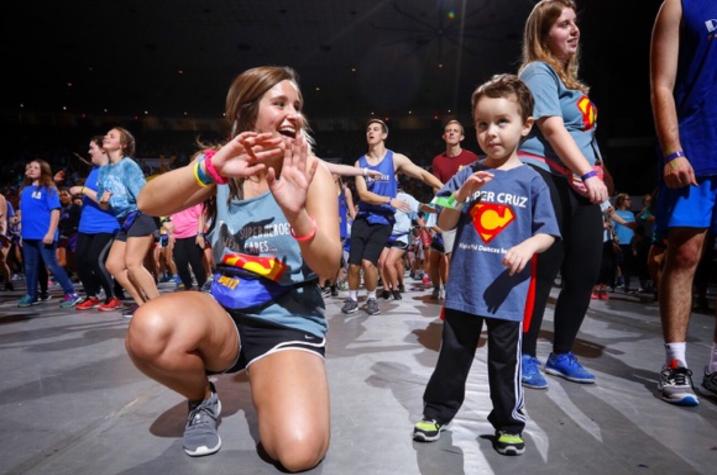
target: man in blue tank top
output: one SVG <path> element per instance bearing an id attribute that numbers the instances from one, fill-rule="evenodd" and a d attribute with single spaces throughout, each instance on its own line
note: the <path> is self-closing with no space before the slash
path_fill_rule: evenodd
<path id="1" fill-rule="evenodd" d="M 357 294 L 360 283 L 360 272 L 363 267 L 365 285 L 368 295 L 366 310 L 371 316 L 380 312 L 376 297 L 378 279 L 377 260 L 390 235 L 394 224 L 394 214 L 397 209 L 407 212 L 410 210 L 408 204 L 396 198 L 397 190 L 396 176 L 399 172 L 422 181 L 436 191 L 443 186 L 440 180 L 427 171 L 417 166 L 405 155 L 388 150 L 385 146 L 385 141 L 388 135 L 388 126 L 380 119 L 370 119 L 367 124 L 366 133 L 368 152 L 356 161 L 355 166 L 369 170 L 375 170 L 381 173 L 380 178 L 356 176 L 356 187 L 359 199 L 358 214 L 352 225 L 351 233 L 348 280 L 349 284 L 349 295 L 341 309 L 346 315 L 358 311 Z"/>
<path id="2" fill-rule="evenodd" d="M 665 0 L 657 16 L 653 33 L 651 55 L 652 104 L 663 163 L 663 180 L 658 204 L 657 235 L 668 238 L 664 270 L 659 289 L 660 309 L 666 353 L 666 362 L 661 371 L 658 385 L 663 399 L 673 404 L 695 406 L 699 402 L 692 385 L 692 372 L 688 369 L 685 355 L 687 330 L 692 302 L 692 284 L 708 230 L 717 231 L 717 104 L 717 3 L 713 0 Z M 717 325 L 702 385 L 708 391 L 717 394 Z"/>

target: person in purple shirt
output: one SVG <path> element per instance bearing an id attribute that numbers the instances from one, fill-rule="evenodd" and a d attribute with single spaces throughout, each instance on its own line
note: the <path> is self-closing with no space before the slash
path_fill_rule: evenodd
<path id="1" fill-rule="evenodd" d="M 66 308 L 73 307 L 80 299 L 65 271 L 57 262 L 55 254 L 58 237 L 57 227 L 59 222 L 61 206 L 57 189 L 53 181 L 50 165 L 45 160 L 33 160 L 26 165 L 24 185 L 20 199 L 20 220 L 27 292 L 18 302 L 18 307 L 27 307 L 38 303 L 37 281 L 38 275 L 38 266 L 42 263 L 49 268 L 56 280 L 61 286 L 65 294 L 61 307 Z"/>

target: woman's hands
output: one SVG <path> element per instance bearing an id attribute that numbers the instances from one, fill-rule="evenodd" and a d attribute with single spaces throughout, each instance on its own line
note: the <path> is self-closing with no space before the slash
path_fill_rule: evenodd
<path id="1" fill-rule="evenodd" d="M 279 178 L 273 167 L 269 167 L 267 173 L 267 183 L 274 197 L 288 219 L 292 220 L 305 208 L 308 190 L 317 169 L 318 160 L 314 160 L 312 164 L 308 165 L 308 147 L 305 138 L 301 136 L 293 142 L 285 142 L 283 149 L 283 161 Z"/>
<path id="2" fill-rule="evenodd" d="M 284 150 L 282 146 L 283 139 L 268 133 L 258 133 L 249 131 L 241 133 L 227 143 L 211 157 L 212 163 L 219 174 L 224 177 L 247 178 L 267 169 L 264 161 L 283 156 Z"/>

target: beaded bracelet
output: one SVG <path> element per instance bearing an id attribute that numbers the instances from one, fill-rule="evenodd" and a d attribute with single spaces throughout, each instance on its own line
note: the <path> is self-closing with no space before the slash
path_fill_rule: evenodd
<path id="1" fill-rule="evenodd" d="M 664 159 L 665 163 L 668 163 L 680 157 L 685 157 L 685 153 L 681 150 L 679 150 L 667 155 Z"/>
<path id="2" fill-rule="evenodd" d="M 317 230 L 317 224 L 315 220 L 310 215 L 309 218 L 313 226 L 311 230 L 308 234 L 301 236 L 297 236 L 294 231 L 293 227 L 290 227 L 290 234 L 297 242 L 301 243 L 311 241 L 315 237 Z"/>
<path id="3" fill-rule="evenodd" d="M 590 178 L 597 176 L 597 172 L 595 170 L 591 170 L 587 172 L 580 177 L 583 182 Z"/>
<path id="4" fill-rule="evenodd" d="M 212 158 L 216 152 L 213 150 L 207 150 L 205 153 L 205 167 L 207 172 L 211 178 L 216 184 L 221 185 L 227 184 L 228 180 L 220 175 L 217 171 L 212 162 Z"/>

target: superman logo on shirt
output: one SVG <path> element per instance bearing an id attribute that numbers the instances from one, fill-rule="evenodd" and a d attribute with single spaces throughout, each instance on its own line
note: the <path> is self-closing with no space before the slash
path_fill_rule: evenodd
<path id="1" fill-rule="evenodd" d="M 597 121 L 597 107 L 592 103 L 588 97 L 583 95 L 579 98 L 577 102 L 577 106 L 582 115 L 583 123 L 583 130 L 588 130 L 592 129 L 595 125 Z"/>
<path id="2" fill-rule="evenodd" d="M 471 209 L 470 213 L 474 227 L 484 242 L 488 244 L 510 224 L 515 218 L 515 213 L 511 207 L 503 204 L 493 203 L 478 203 Z"/>

